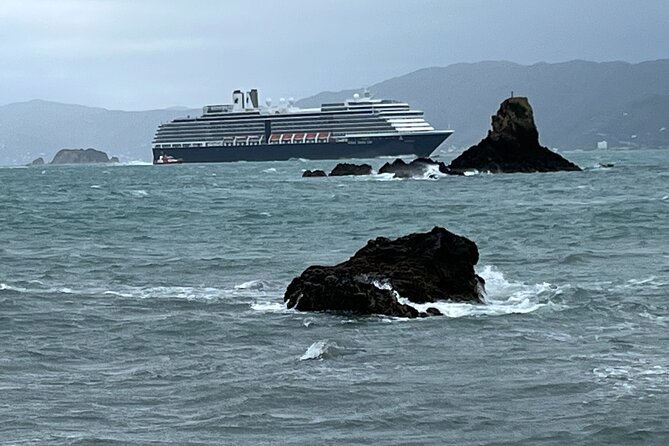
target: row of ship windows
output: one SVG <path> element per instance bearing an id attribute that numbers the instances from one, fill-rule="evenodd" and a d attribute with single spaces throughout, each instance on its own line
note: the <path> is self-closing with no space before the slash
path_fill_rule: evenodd
<path id="1" fill-rule="evenodd" d="M 307 131 L 345 131 L 349 129 L 392 129 L 395 124 L 384 122 L 376 123 L 340 124 L 323 125 L 325 124 L 313 124 L 298 126 L 283 125 L 271 126 L 272 132 L 285 132 L 289 131 L 298 132 L 302 130 Z M 208 127 L 160 127 L 157 133 L 169 133 L 173 134 L 180 133 L 204 133 L 227 132 L 247 133 L 252 132 L 264 133 L 265 129 L 264 126 L 210 126 Z"/>
<path id="2" fill-rule="evenodd" d="M 277 128 L 294 128 L 317 127 L 343 127 L 352 126 L 361 127 L 368 126 L 391 125 L 391 123 L 385 120 L 376 120 L 374 121 L 362 121 L 340 122 L 318 122 L 318 121 L 303 123 L 276 123 L 270 126 L 272 129 Z M 228 124 L 206 125 L 163 125 L 158 128 L 161 130 L 175 130 L 173 131 L 220 129 L 253 129 L 264 130 L 265 126 L 260 123 L 249 123 L 247 124 Z"/>
<path id="3" fill-rule="evenodd" d="M 213 147 L 226 146 L 224 147 L 237 146 L 255 146 L 265 144 L 302 144 L 323 143 L 334 142 L 336 139 L 329 136 L 323 136 L 307 138 L 306 135 L 301 137 L 292 136 L 285 139 L 278 135 L 276 139 L 274 134 L 267 143 L 263 137 L 258 138 L 248 137 L 237 137 L 220 141 L 202 142 L 161 143 L 154 144 L 154 148 L 160 149 L 171 148 L 192 148 Z"/>
<path id="4" fill-rule="evenodd" d="M 416 110 L 404 110 L 400 111 L 384 110 L 377 113 L 349 113 L 345 116 L 332 114 L 332 115 L 317 113 L 311 113 L 284 115 L 263 115 L 255 114 L 247 116 L 240 115 L 238 116 L 229 116 L 225 114 L 215 115 L 206 115 L 193 119 L 175 119 L 174 122 L 183 123 L 219 121 L 226 122 L 239 121 L 237 122 L 259 121 L 263 122 L 267 120 L 276 121 L 294 121 L 299 122 L 311 119 L 324 120 L 341 120 L 354 118 L 365 119 L 382 116 L 399 116 L 403 115 L 410 116 L 422 116 L 424 112 Z"/>
<path id="5" fill-rule="evenodd" d="M 215 137 L 201 137 L 198 135 L 192 135 L 197 137 L 199 141 L 210 142 L 208 143 L 224 140 L 231 140 L 238 137 L 238 140 L 245 140 L 248 136 L 225 136 L 219 135 Z M 155 138 L 153 142 L 159 144 L 164 143 L 182 143 L 186 142 L 193 141 L 194 137 L 187 137 L 185 138 Z M 344 135 L 337 135 L 332 137 L 340 138 L 344 137 Z M 259 137 L 251 137 L 251 139 L 259 139 L 265 137 Z M 297 138 L 300 139 L 305 139 L 303 138 Z M 307 139 L 304 140 L 307 142 Z"/>
<path id="6" fill-rule="evenodd" d="M 325 119 L 321 118 L 309 119 L 273 120 L 269 121 L 273 126 L 278 125 L 304 125 L 317 123 L 318 124 L 330 124 L 334 123 L 339 124 L 347 123 L 374 122 L 385 122 L 390 119 L 422 119 L 414 117 L 398 117 L 394 116 L 386 118 L 380 117 L 368 117 L 350 117 L 343 119 Z M 165 126 L 188 127 L 216 126 L 214 125 L 227 126 L 243 125 L 248 126 L 253 125 L 260 126 L 264 126 L 267 120 L 255 120 L 251 121 L 247 120 L 242 121 L 238 120 L 227 120 L 213 121 L 177 121 L 162 125 Z"/>
<path id="7" fill-rule="evenodd" d="M 156 137 L 170 137 L 184 135 L 205 135 L 209 136 L 222 135 L 232 135 L 242 133 L 262 133 L 262 129 L 236 128 L 218 129 L 214 130 L 210 129 L 193 130 L 175 129 L 161 129 L 157 132 Z M 318 127 L 314 126 L 297 128 L 283 127 L 273 127 L 272 131 L 281 132 L 327 131 L 333 132 L 352 131 L 392 131 L 396 128 L 391 125 L 376 125 L 372 126 L 350 126 L 328 127 Z"/>
<path id="8" fill-rule="evenodd" d="M 260 116 L 282 116 L 298 114 L 302 115 L 319 114 L 365 113 L 391 110 L 396 111 L 410 111 L 409 104 L 386 104 L 384 105 L 371 105 L 335 106 L 330 106 L 322 107 L 315 111 L 305 111 L 301 110 L 295 111 L 284 111 L 278 110 L 262 113 L 258 110 L 252 110 L 235 112 L 225 111 L 205 111 L 205 115 L 221 115 L 245 117 Z"/>

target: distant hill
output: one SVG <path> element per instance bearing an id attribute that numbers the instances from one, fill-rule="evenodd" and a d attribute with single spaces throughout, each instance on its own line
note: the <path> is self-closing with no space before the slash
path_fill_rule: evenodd
<path id="1" fill-rule="evenodd" d="M 408 101 L 413 107 L 424 110 L 427 118 L 437 128 L 453 128 L 455 133 L 445 144 L 460 149 L 474 144 L 484 137 L 490 125 L 490 116 L 495 113 L 501 102 L 513 92 L 519 96 L 527 96 L 533 106 L 542 144 L 561 149 L 595 149 L 597 141 L 606 140 L 610 147 L 669 147 L 669 59 L 632 64 L 623 62 L 600 63 L 577 61 L 551 64 L 543 63 L 527 66 L 506 62 L 461 63 L 445 67 L 426 68 L 370 86 L 370 91 L 378 97 Z M 201 111 L 175 107 L 163 110 L 127 112 L 35 100 L 0 106 L 0 165 L 25 164 L 40 156 L 49 161 L 59 149 L 95 148 L 126 161 L 134 159 L 151 160 L 150 146 L 156 126 L 175 117 L 197 114 Z M 326 92 L 298 101 L 299 106 L 314 106 L 351 97 L 357 90 Z"/>
<path id="2" fill-rule="evenodd" d="M 445 144 L 461 148 L 474 144 L 484 137 L 490 125 L 490 116 L 496 112 L 502 100 L 512 94 L 528 97 L 533 106 L 542 144 L 562 149 L 595 149 L 597 141 L 606 140 L 610 147 L 622 146 L 635 147 L 669 147 L 669 126 L 669 60 L 658 60 L 635 64 L 620 62 L 599 63 L 580 61 L 550 64 L 546 63 L 525 66 L 509 62 L 487 62 L 460 64 L 423 69 L 370 86 L 370 91 L 378 97 L 403 100 L 424 111 L 428 120 L 437 128 L 452 128 L 456 132 Z M 342 100 L 352 96 L 359 89 L 336 92 L 326 92 L 297 102 L 302 106 L 316 106 L 321 103 Z"/>
<path id="3" fill-rule="evenodd" d="M 64 148 L 75 149 L 93 147 L 123 160 L 151 160 L 151 142 L 157 126 L 175 117 L 198 113 L 200 110 L 175 109 L 127 112 L 37 100 L 26 102 L 0 106 L 0 165 L 13 165 L 26 164 L 38 157 L 51 160 L 57 151 Z"/>

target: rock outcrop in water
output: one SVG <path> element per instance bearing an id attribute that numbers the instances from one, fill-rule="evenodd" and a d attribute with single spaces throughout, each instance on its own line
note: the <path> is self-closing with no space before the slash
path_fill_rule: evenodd
<path id="1" fill-rule="evenodd" d="M 394 177 L 399 178 L 408 178 L 424 176 L 428 171 L 432 167 L 442 174 L 453 174 L 450 170 L 443 162 L 439 162 L 428 158 L 417 158 L 408 163 L 397 157 L 392 163 L 385 163 L 379 170 L 379 174 L 388 173 L 394 174 Z"/>
<path id="2" fill-rule="evenodd" d="M 62 149 L 56 154 L 50 164 L 84 164 L 105 163 L 116 162 L 119 160 L 115 157 L 110 160 L 107 154 L 104 152 L 90 148 L 86 149 Z"/>
<path id="3" fill-rule="evenodd" d="M 371 240 L 350 259 L 335 266 L 311 266 L 289 284 L 284 296 L 287 306 L 302 311 L 340 311 L 358 314 L 379 314 L 402 317 L 414 317 L 440 314 L 436 308 L 430 308 L 425 313 L 421 313 L 413 307 L 399 302 L 396 294 L 414 303 L 423 304 L 446 300 L 481 303 L 484 297 L 484 281 L 473 271 L 479 257 L 476 244 L 464 237 L 456 235 L 438 226 L 429 232 L 412 234 L 393 240 L 382 237 Z"/>
<path id="4" fill-rule="evenodd" d="M 32 166 L 40 166 L 45 164 L 45 162 L 43 158 L 42 157 L 38 157 L 38 158 L 34 160 L 29 164 Z"/>
<path id="5" fill-rule="evenodd" d="M 317 169 L 315 170 L 308 170 L 304 171 L 302 177 L 327 177 L 326 173 L 322 170 Z"/>
<path id="6" fill-rule="evenodd" d="M 540 172 L 563 171 L 577 171 L 581 169 L 558 154 L 539 144 L 539 137 L 533 116 L 533 111 L 526 97 L 512 97 L 503 101 L 496 115 L 492 117 L 492 129 L 482 141 L 466 150 L 449 165 L 450 170 L 457 172 L 472 170 L 495 172 Z"/>
<path id="7" fill-rule="evenodd" d="M 369 164 L 365 164 L 359 165 L 348 163 L 338 163 L 334 168 L 329 175 L 332 176 L 364 175 L 370 175 L 372 172 L 372 168 Z"/>

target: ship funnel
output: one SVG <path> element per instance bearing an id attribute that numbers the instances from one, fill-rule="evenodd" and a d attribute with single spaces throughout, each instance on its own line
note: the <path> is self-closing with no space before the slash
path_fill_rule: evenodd
<path id="1" fill-rule="evenodd" d="M 257 109 L 259 106 L 258 95 L 258 91 L 257 89 L 253 89 L 248 93 L 251 101 L 251 103 L 254 109 Z"/>
<path id="2" fill-rule="evenodd" d="M 233 98 L 232 96 L 233 104 L 233 111 L 240 111 L 244 109 L 244 95 L 241 90 L 235 90 L 233 93 Z"/>

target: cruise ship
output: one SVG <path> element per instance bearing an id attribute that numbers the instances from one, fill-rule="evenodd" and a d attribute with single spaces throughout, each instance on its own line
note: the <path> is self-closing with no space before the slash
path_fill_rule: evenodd
<path id="1" fill-rule="evenodd" d="M 254 89 L 246 92 L 239 90 L 233 91 L 232 104 L 204 106 L 201 116 L 175 119 L 158 127 L 152 146 L 154 164 L 284 160 L 293 159 L 338 159 L 409 155 L 427 157 L 451 134 L 452 130 L 435 130 L 424 118 L 422 111 L 412 110 L 407 103 L 391 100 L 376 99 L 367 91 L 343 102 L 321 104 L 319 108 L 297 108 L 292 99 L 275 105 L 269 99 L 260 107 L 258 100 L 258 91 Z"/>

